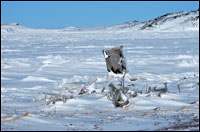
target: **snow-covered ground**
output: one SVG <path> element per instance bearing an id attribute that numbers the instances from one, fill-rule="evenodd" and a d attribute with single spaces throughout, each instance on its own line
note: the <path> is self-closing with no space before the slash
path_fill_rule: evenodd
<path id="1" fill-rule="evenodd" d="M 85 30 L 80 31 L 76 30 L 58 30 L 32 29 L 17 25 L 1 25 L 1 130 L 199 130 L 199 29 L 167 31 L 157 31 L 145 30 L 137 31 L 129 29 L 119 30 Z M 123 108 L 115 108 L 111 101 L 107 97 L 109 90 L 108 86 L 110 82 L 118 82 L 118 78 L 107 78 L 106 64 L 103 55 L 102 50 L 112 48 L 120 45 L 124 45 L 124 52 L 130 77 L 128 78 L 135 78 L 136 81 L 131 81 L 126 78 L 125 84 L 132 92 L 142 90 L 136 97 L 129 97 L 130 104 Z M 146 93 L 146 86 L 162 88 L 167 81 L 168 92 L 164 93 L 159 96 L 157 92 Z M 52 97 L 61 96 L 67 97 L 66 102 L 61 101 L 57 101 L 53 104 L 49 102 Z M 78 94 L 83 87 L 87 88 L 89 92 L 82 95 Z M 105 92 L 101 92 L 104 87 Z"/>

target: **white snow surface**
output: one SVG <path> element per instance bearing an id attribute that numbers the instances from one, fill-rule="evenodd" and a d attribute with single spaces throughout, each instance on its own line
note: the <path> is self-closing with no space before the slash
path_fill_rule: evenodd
<path id="1" fill-rule="evenodd" d="M 160 30 L 137 31 L 128 29 L 120 30 L 60 30 L 32 29 L 17 25 L 1 25 L 1 130 L 61 130 L 65 131 L 70 130 L 151 130 L 199 130 L 199 124 L 194 124 L 199 118 L 199 30 L 186 30 L 166 31 Z M 142 94 L 132 98 L 129 97 L 130 104 L 122 108 L 115 108 L 111 101 L 106 97 L 109 90 L 108 84 L 113 81 L 116 87 L 119 79 L 107 76 L 105 58 L 101 50 L 123 45 L 129 76 L 125 78 L 125 86 L 129 86 L 131 92 L 138 90 L 142 90 Z M 159 97 L 156 92 L 146 93 L 146 86 L 162 88 L 167 81 L 168 92 L 163 94 Z M 68 97 L 74 95 L 72 99 L 67 98 L 67 102 L 58 101 L 54 104 L 47 104 L 47 100 L 54 95 L 64 95 Z M 79 95 L 81 88 L 85 88 L 90 91 L 84 95 Z M 130 81 L 129 78 L 136 78 L 136 81 Z M 105 87 L 104 94 L 100 91 Z M 178 86 L 181 88 L 179 93 Z M 183 125 L 189 123 L 192 125 Z M 95 93 L 90 93 L 95 90 Z"/>

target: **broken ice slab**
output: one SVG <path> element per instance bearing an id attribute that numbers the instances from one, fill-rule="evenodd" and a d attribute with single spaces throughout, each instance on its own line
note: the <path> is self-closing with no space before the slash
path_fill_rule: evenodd
<path id="1" fill-rule="evenodd" d="M 127 70 L 125 62 L 125 59 L 123 53 L 123 46 L 119 46 L 121 47 L 116 47 L 111 49 L 105 50 L 103 50 L 103 53 L 106 61 L 107 69 L 108 72 L 112 72 L 116 74 L 124 74 L 128 71 Z"/>

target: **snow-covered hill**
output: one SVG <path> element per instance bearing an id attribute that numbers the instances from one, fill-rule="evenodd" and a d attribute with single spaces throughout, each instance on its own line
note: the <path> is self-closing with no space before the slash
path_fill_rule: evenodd
<path id="1" fill-rule="evenodd" d="M 196 11 L 186 12 L 173 13 L 169 13 L 156 18 L 148 21 L 140 22 L 137 21 L 133 22 L 129 22 L 111 27 L 107 28 L 110 29 L 116 30 L 123 29 L 140 30 L 145 30 L 168 31 L 172 31 L 189 30 L 199 30 L 199 10 Z"/>
<path id="2" fill-rule="evenodd" d="M 152 20 L 145 22 L 145 24 L 139 29 L 143 30 L 146 29 L 150 30 L 151 29 L 168 30 L 175 30 L 194 29 L 198 30 L 199 28 L 199 11 L 190 11 L 192 12 L 188 12 L 172 13 L 166 14 L 162 16 L 156 18 Z"/>

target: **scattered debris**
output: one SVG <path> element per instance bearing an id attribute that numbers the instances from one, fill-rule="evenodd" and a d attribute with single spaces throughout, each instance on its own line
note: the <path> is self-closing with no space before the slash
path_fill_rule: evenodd
<path id="1" fill-rule="evenodd" d="M 181 92 L 180 89 L 180 84 L 177 85 L 179 93 Z"/>
<path id="2" fill-rule="evenodd" d="M 84 94 L 88 92 L 88 88 L 87 90 L 85 87 L 81 89 L 79 93 L 79 95 L 80 95 Z"/>
<path id="3" fill-rule="evenodd" d="M 63 103 L 67 103 L 66 102 L 68 98 L 64 95 L 55 95 L 57 96 L 52 96 L 48 102 L 47 100 L 47 105 L 51 104 L 50 103 L 54 104 L 58 101 L 63 101 Z M 69 97 L 72 98 L 72 96 Z"/>
<path id="4" fill-rule="evenodd" d="M 149 94 L 151 91 L 151 87 L 148 85 L 146 85 L 146 94 Z"/>
<path id="5" fill-rule="evenodd" d="M 153 111 L 157 111 L 160 110 L 160 107 L 157 107 L 153 109 Z"/>
<path id="6" fill-rule="evenodd" d="M 29 113 L 27 111 L 25 114 L 17 116 L 16 114 L 12 115 L 10 115 L 2 117 L 3 120 L 1 120 L 7 122 L 10 121 L 14 121 L 25 117 L 29 116 Z"/>
<path id="7" fill-rule="evenodd" d="M 133 98 L 137 96 L 138 95 L 137 92 L 134 92 L 132 95 L 130 92 L 128 93 L 130 98 Z"/>
<path id="8" fill-rule="evenodd" d="M 156 89 L 157 86 L 154 87 L 153 91 L 155 92 L 159 92 L 158 95 L 158 97 L 161 97 L 161 94 L 168 92 L 167 83 L 166 81 L 165 84 L 164 82 L 165 87 L 160 89 Z"/>
<path id="9" fill-rule="evenodd" d="M 96 90 L 94 90 L 90 93 L 93 95 L 97 94 L 96 93 Z"/>
<path id="10" fill-rule="evenodd" d="M 136 78 L 132 78 L 132 79 L 129 80 L 131 81 L 136 81 L 137 79 Z"/>
<path id="11" fill-rule="evenodd" d="M 139 79 L 144 80 L 148 80 L 146 78 L 139 76 L 138 75 Z"/>
<path id="12" fill-rule="evenodd" d="M 153 91 L 159 91 L 165 93 L 168 91 L 167 84 L 167 82 L 164 83 L 165 87 L 166 88 L 156 89 L 157 86 L 154 87 Z"/>
<path id="13" fill-rule="evenodd" d="M 190 104 L 199 104 L 199 101 L 193 101 L 195 102 L 191 102 Z"/>
<path id="14" fill-rule="evenodd" d="M 130 85 L 126 85 L 129 87 L 135 87 L 135 84 L 128 84 Z"/>
<path id="15" fill-rule="evenodd" d="M 126 93 L 130 90 L 128 89 L 130 88 L 126 87 L 122 89 L 121 89 L 123 93 L 124 94 L 128 94 Z"/>
<path id="16" fill-rule="evenodd" d="M 103 90 L 102 88 L 101 93 L 104 93 L 105 89 L 105 87 L 103 87 Z"/>
<path id="17" fill-rule="evenodd" d="M 117 89 L 112 83 L 109 84 L 110 90 L 110 99 L 112 100 L 115 107 L 122 107 L 130 103 L 129 102 L 129 101 L 127 97 L 125 96 L 127 95 L 124 95 L 121 89 Z"/>

